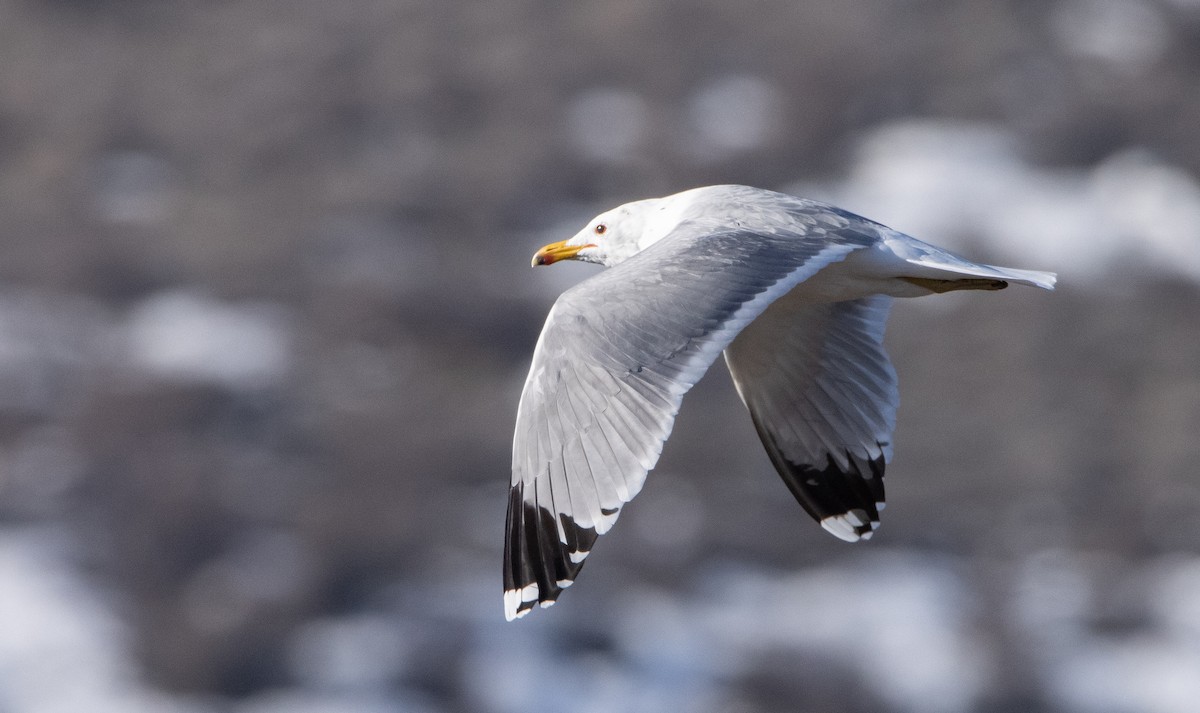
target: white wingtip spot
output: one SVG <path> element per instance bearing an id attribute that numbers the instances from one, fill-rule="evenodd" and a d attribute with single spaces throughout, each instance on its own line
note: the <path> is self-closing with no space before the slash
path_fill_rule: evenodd
<path id="1" fill-rule="evenodd" d="M 556 603 L 555 600 L 547 600 L 540 602 L 540 608 L 548 608 Z"/>
<path id="2" fill-rule="evenodd" d="M 540 590 L 535 582 L 519 590 L 506 590 L 504 594 L 504 607 L 506 620 L 510 621 L 524 616 L 531 610 L 527 607 L 522 609 L 522 604 L 538 600 Z"/>
<path id="3" fill-rule="evenodd" d="M 573 551 L 568 554 L 571 563 L 577 564 L 583 561 L 588 555 L 591 551 Z"/>
<path id="4" fill-rule="evenodd" d="M 559 580 L 555 582 L 559 588 L 564 589 L 569 588 L 573 584 L 573 580 Z"/>
<path id="5" fill-rule="evenodd" d="M 858 509 L 851 509 L 842 516 L 849 524 L 856 528 L 864 526 L 867 522 L 867 516 L 864 510 Z"/>
<path id="6" fill-rule="evenodd" d="M 820 521 L 821 527 L 836 537 L 844 541 L 851 542 L 857 542 L 860 538 L 851 525 L 845 520 L 843 516 L 831 516 Z"/>
<path id="7" fill-rule="evenodd" d="M 878 528 L 880 523 L 876 520 L 871 520 L 865 511 L 858 509 L 853 509 L 844 514 L 828 517 L 820 521 L 821 527 L 840 539 L 849 542 L 854 542 L 870 539 L 874 531 Z M 870 529 L 860 534 L 858 529 L 870 524 Z"/>

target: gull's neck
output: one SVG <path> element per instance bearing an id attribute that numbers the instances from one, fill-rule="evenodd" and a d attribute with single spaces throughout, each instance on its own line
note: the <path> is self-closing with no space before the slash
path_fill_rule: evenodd
<path id="1" fill-rule="evenodd" d="M 701 189 L 694 189 L 658 199 L 653 199 L 653 205 L 648 206 L 644 227 L 637 246 L 639 252 L 658 242 L 672 232 L 682 221 L 687 211 L 693 204 L 696 198 L 695 193 Z"/>

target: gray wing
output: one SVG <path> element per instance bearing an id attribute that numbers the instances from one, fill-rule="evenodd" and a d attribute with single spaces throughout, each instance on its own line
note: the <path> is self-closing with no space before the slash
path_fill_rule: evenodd
<path id="1" fill-rule="evenodd" d="M 883 468 L 891 456 L 891 435 L 894 430 L 899 397 L 896 375 L 882 344 L 891 298 L 881 295 L 856 300 L 831 303 L 806 303 L 791 296 L 779 300 L 739 335 L 724 354 L 739 394 L 747 407 L 772 463 L 800 504 L 831 533 L 847 542 L 869 538 L 879 524 L 879 511 L 884 505 Z"/>
<path id="2" fill-rule="evenodd" d="M 764 235 L 740 231 L 709 234 L 688 223 L 644 251 L 570 289 L 555 302 L 539 339 L 518 409 L 504 555 L 505 614 L 509 620 L 522 615 L 539 602 L 548 607 L 574 579 L 597 536 L 609 530 L 623 505 L 639 492 L 670 431 L 684 395 L 739 332 L 777 298 L 824 267 L 877 238 L 843 229 L 832 235 L 809 221 L 809 226 Z"/>

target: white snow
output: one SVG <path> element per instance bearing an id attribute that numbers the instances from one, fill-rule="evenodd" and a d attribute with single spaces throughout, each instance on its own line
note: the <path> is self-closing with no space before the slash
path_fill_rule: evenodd
<path id="1" fill-rule="evenodd" d="M 153 295 L 135 307 L 129 317 L 127 347 L 131 360 L 161 378 L 221 385 L 233 388 L 246 388 L 272 385 L 283 379 L 289 367 L 291 332 L 284 310 L 280 306 L 258 303 L 241 304 L 225 302 L 187 290 L 174 290 Z"/>
<path id="2" fill-rule="evenodd" d="M 940 562 L 913 554 L 876 552 L 867 557 L 855 558 L 843 564 L 802 571 L 782 577 L 767 577 L 749 572 L 729 577 L 698 619 L 708 629 L 713 640 L 708 645 L 726 661 L 754 661 L 752 654 L 778 649 L 804 651 L 836 661 L 860 674 L 863 683 L 897 710 L 930 713 L 970 710 L 982 693 L 989 657 L 985 646 L 972 635 L 966 616 L 966 589 L 960 577 Z"/>
<path id="3" fill-rule="evenodd" d="M 66 560 L 67 546 L 58 538 L 42 530 L 19 531 L 0 529 L 0 710 L 28 713 L 71 713 L 84 710 L 95 713 L 181 713 L 206 711 L 183 696 L 167 696 L 146 688 L 138 681 L 139 671 L 130 651 L 127 630 L 93 586 L 83 580 Z"/>
<path id="4" fill-rule="evenodd" d="M 1050 27 L 1063 47 L 1069 52 L 1080 57 L 1098 60 L 1121 69 L 1142 70 L 1163 56 L 1169 39 L 1169 29 L 1164 18 L 1155 4 L 1141 0 L 1065 0 L 1055 3 L 1050 19 Z"/>

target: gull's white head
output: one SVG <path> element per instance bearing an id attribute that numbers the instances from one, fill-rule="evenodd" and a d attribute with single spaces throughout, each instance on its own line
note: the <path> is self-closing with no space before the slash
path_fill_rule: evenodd
<path id="1" fill-rule="evenodd" d="M 636 254 L 661 238 L 673 227 L 664 224 L 666 199 L 648 199 L 625 204 L 597 216 L 572 238 L 545 246 L 536 252 L 532 260 L 532 266 L 547 265 L 567 259 L 595 263 L 608 267 L 615 265 Z"/>

